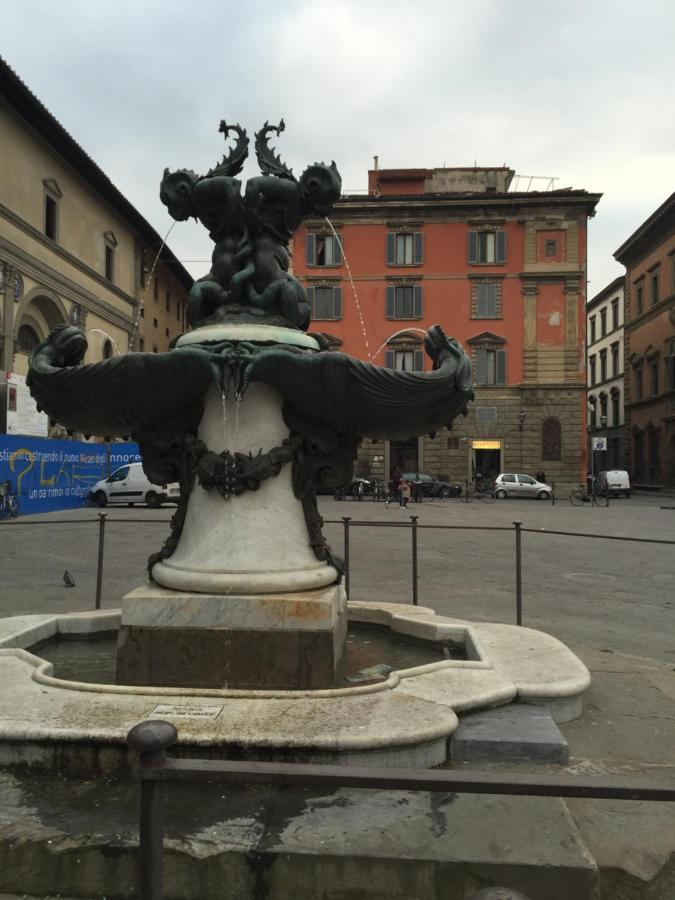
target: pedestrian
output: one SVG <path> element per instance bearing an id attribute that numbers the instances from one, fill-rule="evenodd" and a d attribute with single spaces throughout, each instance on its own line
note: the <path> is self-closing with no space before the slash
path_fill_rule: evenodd
<path id="1" fill-rule="evenodd" d="M 400 494 L 401 492 L 401 508 L 406 509 L 411 496 L 411 488 L 410 483 L 406 480 L 402 480 L 401 485 Z"/>
<path id="2" fill-rule="evenodd" d="M 402 471 L 399 467 L 395 467 L 392 473 L 392 483 L 394 502 L 398 502 L 399 506 L 402 506 L 401 489 L 403 481 Z"/>
<path id="3" fill-rule="evenodd" d="M 543 469 L 540 469 L 536 474 L 535 479 L 536 477 L 536 480 L 542 483 L 546 483 L 546 478 L 545 473 Z"/>

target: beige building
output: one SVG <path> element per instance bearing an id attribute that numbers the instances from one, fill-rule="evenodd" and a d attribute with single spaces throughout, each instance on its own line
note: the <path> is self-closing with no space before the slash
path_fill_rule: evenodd
<path id="1" fill-rule="evenodd" d="M 588 433 L 590 437 L 606 437 L 607 449 L 594 451 L 594 469 L 625 469 L 624 370 L 624 276 L 619 276 L 595 296 L 587 305 L 587 332 Z"/>
<path id="2" fill-rule="evenodd" d="M 64 323 L 78 324 L 86 334 L 89 345 L 85 361 L 92 362 L 136 349 L 167 350 L 171 338 L 183 331 L 185 298 L 194 280 L 166 246 L 151 283 L 149 276 L 162 239 L 1 58 L 0 61 L 0 328 L 0 370 L 26 374 L 29 351 L 55 327 Z"/>

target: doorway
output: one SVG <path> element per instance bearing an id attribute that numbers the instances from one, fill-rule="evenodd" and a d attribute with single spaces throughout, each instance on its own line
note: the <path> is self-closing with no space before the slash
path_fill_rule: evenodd
<path id="1" fill-rule="evenodd" d="M 398 467 L 403 472 L 417 472 L 419 467 L 419 439 L 416 437 L 405 440 L 393 441 L 390 442 L 390 472 Z"/>
<path id="2" fill-rule="evenodd" d="M 473 452 L 472 478 L 477 484 L 487 481 L 492 481 L 502 472 L 501 453 L 501 447 L 486 449 L 474 447 Z"/>

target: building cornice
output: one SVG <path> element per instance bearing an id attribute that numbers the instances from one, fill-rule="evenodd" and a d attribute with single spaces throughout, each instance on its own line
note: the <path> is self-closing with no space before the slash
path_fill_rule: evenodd
<path id="1" fill-rule="evenodd" d="M 652 213 L 638 228 L 613 254 L 614 258 L 628 268 L 634 265 L 665 239 L 675 232 L 675 191 L 667 198 L 665 202 Z"/>
<path id="2" fill-rule="evenodd" d="M 658 317 L 670 308 L 675 315 L 675 293 L 670 295 L 644 312 L 637 318 L 624 323 L 624 331 L 627 333 L 639 330 L 642 325 Z"/>
<path id="3" fill-rule="evenodd" d="M 613 294 L 617 294 L 623 291 L 625 286 L 625 275 L 621 275 L 616 278 L 609 284 L 591 299 L 588 301 L 586 309 L 589 312 L 594 309 Z"/>

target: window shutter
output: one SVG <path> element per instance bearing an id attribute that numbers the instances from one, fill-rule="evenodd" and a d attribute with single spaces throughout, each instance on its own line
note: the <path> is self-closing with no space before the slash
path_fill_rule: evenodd
<path id="1" fill-rule="evenodd" d="M 315 316 L 315 287 L 306 287 L 307 299 L 310 305 L 310 316 L 313 317 Z"/>
<path id="2" fill-rule="evenodd" d="M 496 364 L 497 368 L 496 377 L 496 384 L 501 385 L 506 384 L 506 350 L 498 350 L 496 353 Z"/>
<path id="3" fill-rule="evenodd" d="M 486 379 L 487 359 L 486 360 L 487 351 L 483 348 L 476 350 L 475 356 L 476 370 L 476 383 L 479 385 L 483 385 L 486 383 Z"/>
<path id="4" fill-rule="evenodd" d="M 506 233 L 503 229 L 496 232 L 496 263 L 504 263 L 506 260 Z"/>
<path id="5" fill-rule="evenodd" d="M 394 351 L 385 351 L 385 367 L 390 369 L 394 369 L 395 365 L 395 355 Z"/>
<path id="6" fill-rule="evenodd" d="M 342 265 L 342 244 L 343 238 L 341 234 L 333 237 L 334 249 L 333 259 L 335 265 Z"/>
<path id="7" fill-rule="evenodd" d="M 419 232 L 414 232 L 414 239 L 413 262 L 416 265 L 421 265 L 423 262 L 423 234 Z"/>
<path id="8" fill-rule="evenodd" d="M 342 319 L 342 288 L 339 286 L 335 286 L 333 289 L 333 317 L 336 319 Z"/>
<path id="9" fill-rule="evenodd" d="M 393 233 L 388 233 L 386 243 L 386 265 L 395 265 L 395 248 L 396 235 Z"/>
<path id="10" fill-rule="evenodd" d="M 414 371 L 424 371 L 424 352 L 421 350 L 414 350 Z"/>
<path id="11" fill-rule="evenodd" d="M 477 316 L 482 318 L 486 316 L 486 284 L 482 283 L 477 283 L 477 308 L 476 312 Z"/>
<path id="12" fill-rule="evenodd" d="M 386 318 L 392 319 L 395 318 L 395 288 L 392 286 L 387 286 L 386 291 Z"/>
<path id="13" fill-rule="evenodd" d="M 468 236 L 468 261 L 471 265 L 477 263 L 477 257 L 478 233 L 475 231 L 469 231 Z"/>
<path id="14" fill-rule="evenodd" d="M 416 284 L 413 288 L 413 316 L 416 318 L 421 318 L 423 314 L 422 286 Z"/>
<path id="15" fill-rule="evenodd" d="M 316 242 L 316 236 L 313 234 L 306 234 L 306 265 L 311 266 L 315 265 L 316 251 L 315 252 Z"/>

